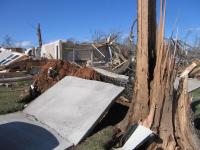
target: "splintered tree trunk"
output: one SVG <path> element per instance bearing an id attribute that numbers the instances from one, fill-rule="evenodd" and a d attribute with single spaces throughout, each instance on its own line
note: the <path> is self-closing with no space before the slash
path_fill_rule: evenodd
<path id="1" fill-rule="evenodd" d="M 142 0 L 138 1 L 138 38 L 137 49 L 141 49 L 138 51 L 137 52 L 137 57 L 136 78 L 135 83 L 136 81 L 135 88 L 135 95 L 134 95 L 136 100 L 134 106 L 135 106 L 133 110 L 133 106 L 131 109 L 131 113 L 136 114 L 135 117 L 131 117 L 131 122 L 134 122 L 146 116 L 149 110 L 148 106 L 149 96 L 149 90 L 148 85 L 149 87 L 148 76 L 148 72 L 149 68 L 148 61 L 148 17 L 148 0 Z M 143 89 L 142 91 L 139 89 Z M 144 57 L 139 57 L 142 56 Z"/>
<path id="2" fill-rule="evenodd" d="M 127 128 L 131 125 L 138 123 L 154 131 L 158 136 L 160 140 L 154 140 L 160 142 L 153 142 L 146 148 L 151 150 L 155 149 L 172 150 L 181 149 L 196 150 L 199 148 L 198 137 L 196 136 L 194 127 L 191 122 L 191 119 L 188 114 L 190 106 L 189 97 L 187 91 L 187 76 L 181 81 L 177 93 L 174 89 L 174 82 L 176 77 L 175 64 L 176 49 L 172 50 L 164 44 L 164 31 L 165 9 L 165 0 L 161 0 L 159 27 L 156 29 L 156 0 L 138 0 L 138 34 L 137 53 L 136 76 L 133 101 L 127 114 L 124 120 L 116 126 L 122 132 L 126 132 Z"/>
<path id="3" fill-rule="evenodd" d="M 37 27 L 37 36 L 39 48 L 43 47 L 42 46 L 42 37 L 41 33 L 40 24 L 38 24 Z"/>
<path id="4" fill-rule="evenodd" d="M 154 0 L 138 0 L 138 10 L 137 14 L 138 16 L 137 20 L 138 26 L 138 35 L 136 59 L 137 59 L 136 66 L 136 75 L 134 91 L 134 95 L 133 102 L 130 108 L 128 113 L 122 122 L 117 125 L 117 129 L 118 127 L 122 132 L 126 131 L 127 127 L 135 122 L 137 122 L 141 119 L 146 117 L 149 112 L 150 92 L 150 85 L 153 78 L 153 74 L 155 65 L 156 51 L 155 52 L 156 36 L 156 12 L 154 8 L 156 7 L 156 1 Z"/>

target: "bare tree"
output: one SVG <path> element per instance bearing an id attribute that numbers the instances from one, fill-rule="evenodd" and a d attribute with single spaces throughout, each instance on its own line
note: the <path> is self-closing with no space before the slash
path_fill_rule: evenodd
<path id="1" fill-rule="evenodd" d="M 137 24 L 137 19 L 135 19 L 132 24 L 131 27 L 129 38 L 129 41 L 131 45 L 133 45 L 134 39 L 134 29 L 136 22 Z"/>
<path id="2" fill-rule="evenodd" d="M 100 31 L 95 31 L 92 36 L 92 41 L 95 43 L 102 43 L 107 42 L 108 38 L 109 38 L 110 41 L 115 40 L 113 41 L 117 42 L 121 41 L 122 35 L 123 34 L 119 31 L 111 31 L 107 33 Z"/>
<path id="3" fill-rule="evenodd" d="M 100 43 L 105 42 L 106 36 L 107 35 L 103 32 L 99 31 L 95 31 L 92 36 L 92 41 L 95 43 Z"/>
<path id="4" fill-rule="evenodd" d="M 1 47 L 13 47 L 14 45 L 14 43 L 12 37 L 8 35 L 5 35 L 3 39 L 3 41 L 1 45 L 3 46 Z"/>

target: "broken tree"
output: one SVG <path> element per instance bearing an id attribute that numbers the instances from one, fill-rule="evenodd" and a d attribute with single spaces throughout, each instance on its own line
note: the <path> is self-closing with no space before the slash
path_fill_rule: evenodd
<path id="1" fill-rule="evenodd" d="M 176 76 L 175 63 L 176 49 L 170 49 L 170 47 L 165 44 L 164 39 L 165 10 L 166 0 L 160 0 L 160 13 L 159 26 L 156 30 L 156 0 L 138 0 L 138 31 L 137 54 L 136 77 L 133 100 L 128 113 L 122 122 L 117 125 L 117 127 L 121 133 L 126 132 L 129 126 L 138 123 L 154 131 L 159 136 L 159 143 L 154 141 L 147 146 L 146 149 L 158 149 L 169 150 L 182 149 L 195 150 L 199 149 L 198 139 L 194 131 L 195 131 L 194 127 L 189 116 L 190 104 L 189 97 L 187 92 L 187 75 L 183 77 L 179 87 L 178 92 L 174 92 L 174 83 Z"/>
<path id="2" fill-rule="evenodd" d="M 37 26 L 37 36 L 39 47 L 40 49 L 42 46 L 42 38 L 40 25 L 39 23 Z"/>

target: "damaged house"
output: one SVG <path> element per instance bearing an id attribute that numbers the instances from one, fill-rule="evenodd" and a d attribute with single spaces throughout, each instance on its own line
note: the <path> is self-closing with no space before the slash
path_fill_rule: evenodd
<path id="1" fill-rule="evenodd" d="M 115 39 L 111 39 L 110 37 L 105 41 L 107 42 L 97 43 L 75 43 L 71 41 L 67 41 L 59 40 L 48 44 L 44 44 L 41 49 L 41 57 L 51 59 L 58 59 L 63 60 L 82 65 L 103 68 L 107 70 L 111 70 L 113 71 L 125 65 L 126 67 L 124 68 L 127 68 L 131 62 L 130 59 L 129 61 L 130 56 L 127 49 L 123 46 L 115 42 Z"/>
<path id="2" fill-rule="evenodd" d="M 108 49 L 107 51 L 107 45 L 93 44 L 88 43 L 84 44 L 79 44 L 68 41 L 65 41 L 60 40 L 47 44 L 43 45 L 41 51 L 41 57 L 45 57 L 51 59 L 57 59 L 66 60 L 70 62 L 81 64 L 86 64 L 90 65 L 97 64 L 105 64 L 109 62 L 111 58 L 111 54 L 110 56 Z"/>

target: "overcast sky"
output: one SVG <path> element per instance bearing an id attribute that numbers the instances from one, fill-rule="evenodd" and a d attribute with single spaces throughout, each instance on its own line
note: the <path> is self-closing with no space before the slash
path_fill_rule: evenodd
<path id="1" fill-rule="evenodd" d="M 122 32 L 124 36 L 128 35 L 132 21 L 136 18 L 136 0 L 0 0 L 0 7 L 1 12 L 0 17 L 0 42 L 6 34 L 7 35 L 11 36 L 16 44 L 26 46 L 37 45 L 35 29 L 37 22 L 41 24 L 43 38 L 45 43 L 60 39 L 66 39 L 73 38 L 83 42 L 91 39 L 92 35 L 95 31 L 101 31 L 105 32 L 114 31 L 118 31 Z M 167 0 L 167 8 L 166 31 L 166 36 L 170 35 L 174 27 L 179 29 L 179 37 L 184 38 L 188 33 L 188 42 L 192 43 L 197 35 L 200 35 L 200 0 Z"/>

